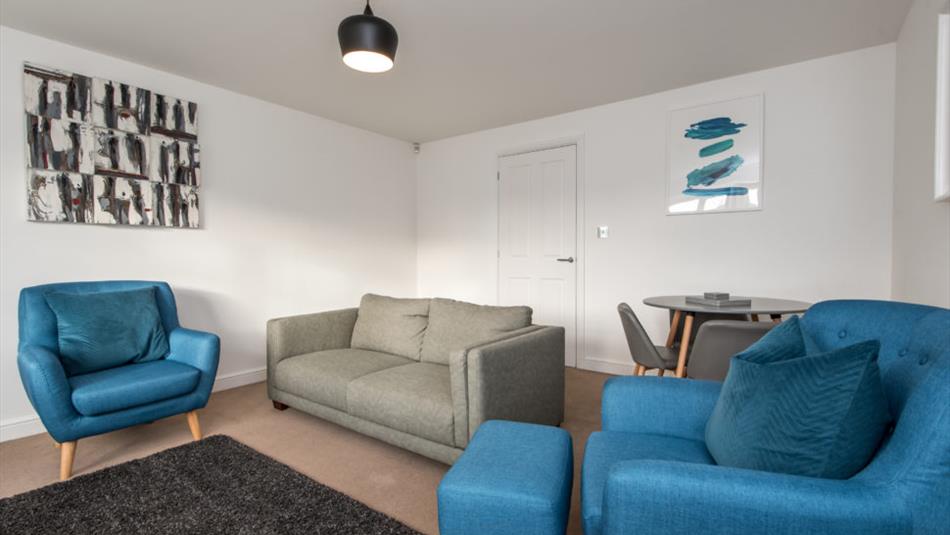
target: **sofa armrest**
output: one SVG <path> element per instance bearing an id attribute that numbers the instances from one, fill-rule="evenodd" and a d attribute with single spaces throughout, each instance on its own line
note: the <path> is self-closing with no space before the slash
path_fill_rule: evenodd
<path id="1" fill-rule="evenodd" d="M 706 424 L 718 398 L 721 386 L 718 382 L 646 376 L 634 377 L 617 377 L 609 379 L 604 386 L 602 398 L 602 426 L 605 431 L 620 431 L 657 434 L 704 441 Z"/>
<path id="2" fill-rule="evenodd" d="M 281 360 L 287 357 L 325 350 L 349 348 L 358 311 L 357 307 L 339 310 L 271 319 L 267 323 L 267 358 L 268 370 Z"/>
<path id="3" fill-rule="evenodd" d="M 649 533 L 663 533 L 693 535 L 697 533 L 843 534 L 847 533 L 908 534 L 912 532 L 912 516 L 899 494 L 883 485 L 877 486 L 857 480 L 831 480 L 708 465 L 668 461 L 622 461 L 613 466 L 608 474 L 603 505 L 603 533 L 613 535 Z M 675 507 L 675 514 L 670 513 L 670 506 Z"/>
<path id="4" fill-rule="evenodd" d="M 71 401 L 71 388 L 58 355 L 43 347 L 26 345 L 21 347 L 18 353 L 17 363 L 20 376 L 29 399 L 47 430 L 56 440 L 62 442 L 72 421 L 76 420 L 79 416 Z"/>
<path id="5" fill-rule="evenodd" d="M 692 348 L 687 369 L 688 377 L 697 379 L 723 381 L 729 368 L 729 362 L 732 356 L 746 349 L 770 331 L 776 324 L 771 322 L 754 322 L 730 320 L 714 320 L 703 323 L 699 330 Z"/>
<path id="6" fill-rule="evenodd" d="M 450 356 L 450 370 L 455 418 L 456 445 L 463 448 L 482 422 L 492 419 L 510 420 L 552 425 L 561 424 L 564 414 L 564 329 L 560 327 L 534 326 L 513 332 L 502 338 L 463 350 L 453 352 Z"/>
<path id="7" fill-rule="evenodd" d="M 180 327 L 173 330 L 169 335 L 170 352 L 167 359 L 189 365 L 201 371 L 201 376 L 195 391 L 203 396 L 205 404 L 210 395 L 216 376 L 220 354 L 220 338 L 214 334 Z"/>

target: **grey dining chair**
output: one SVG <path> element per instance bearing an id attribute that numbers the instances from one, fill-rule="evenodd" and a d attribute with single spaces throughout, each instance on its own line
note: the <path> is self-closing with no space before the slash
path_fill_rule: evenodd
<path id="1" fill-rule="evenodd" d="M 658 369 L 658 375 L 662 376 L 668 370 L 675 370 L 677 366 L 678 354 L 672 348 L 654 345 L 630 306 L 626 303 L 620 303 L 617 308 L 619 313 L 631 356 L 635 363 L 634 375 L 644 375 L 649 369 Z"/>

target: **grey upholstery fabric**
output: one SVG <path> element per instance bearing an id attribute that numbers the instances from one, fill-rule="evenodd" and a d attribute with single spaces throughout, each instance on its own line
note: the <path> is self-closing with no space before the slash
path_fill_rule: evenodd
<path id="1" fill-rule="evenodd" d="M 467 371 L 468 409 L 468 433 L 470 438 L 482 422 L 491 419 L 501 419 L 553 425 L 559 425 L 564 419 L 564 329 L 560 327 L 544 327 L 535 331 L 483 345 L 468 351 L 464 358 Z M 453 362 L 457 367 L 461 362 Z"/>
<path id="2" fill-rule="evenodd" d="M 365 350 L 348 348 L 315 352 L 286 358 L 277 364 L 273 379 L 274 386 L 279 389 L 343 411 L 347 411 L 347 385 L 354 379 L 385 369 L 412 363 L 414 361 L 399 356 Z"/>
<path id="3" fill-rule="evenodd" d="M 266 331 L 267 374 L 269 396 L 273 385 L 273 373 L 278 363 L 286 357 L 330 349 L 348 348 L 357 316 L 357 308 L 339 310 L 272 319 L 267 322 Z"/>
<path id="4" fill-rule="evenodd" d="M 527 307 L 485 307 L 439 299 L 447 312 L 441 334 L 429 346 L 433 354 L 452 351 L 451 366 L 432 362 L 418 362 L 395 355 L 349 347 L 357 318 L 356 309 L 278 319 L 268 323 L 268 396 L 274 400 L 445 463 L 453 463 L 482 421 L 489 418 L 501 418 L 556 425 L 563 420 L 564 382 L 564 329 L 530 325 L 531 310 Z M 430 332 L 428 328 L 423 339 L 423 354 Z"/>
<path id="5" fill-rule="evenodd" d="M 411 451 L 449 465 L 453 464 L 462 453 L 462 449 L 438 443 L 362 419 L 292 394 L 276 390 L 273 399 L 310 414 L 388 443 Z"/>
<path id="6" fill-rule="evenodd" d="M 630 306 L 626 303 L 619 303 L 618 311 L 626 338 L 631 357 L 635 362 L 648 368 L 675 369 L 677 365 L 678 355 L 664 346 L 657 346 L 653 344 L 649 336 Z"/>
<path id="7" fill-rule="evenodd" d="M 454 351 L 450 355 L 450 364 L 449 366 L 454 416 L 455 445 L 461 447 L 466 447 L 469 439 L 468 422 L 469 406 L 468 373 L 467 354 L 471 351 L 483 345 L 487 345 L 495 342 L 512 338 L 544 328 L 538 325 L 532 325 L 521 329 L 510 332 L 494 340 Z"/>
<path id="8" fill-rule="evenodd" d="M 430 299 L 406 299 L 389 297 L 366 293 L 362 298 L 352 336 L 351 347 L 394 354 L 419 361 L 425 330 L 427 329 Z"/>
<path id="9" fill-rule="evenodd" d="M 413 363 L 366 375 L 349 383 L 347 390 L 348 413 L 391 428 L 447 445 L 454 445 L 452 396 L 449 378 L 449 368 L 445 365 L 430 363 Z"/>
<path id="10" fill-rule="evenodd" d="M 757 322 L 726 320 L 712 320 L 704 323 L 700 328 L 688 361 L 687 374 L 688 378 L 723 381 L 728 371 L 731 357 L 749 347 L 763 336 L 777 324 L 770 322 Z"/>
<path id="11" fill-rule="evenodd" d="M 503 307 L 478 305 L 446 299 L 433 298 L 429 308 L 429 324 L 423 341 L 421 359 L 425 362 L 448 364 L 451 352 L 483 342 L 496 339 L 508 332 L 523 328 L 531 325 L 532 309 L 524 306 Z"/>

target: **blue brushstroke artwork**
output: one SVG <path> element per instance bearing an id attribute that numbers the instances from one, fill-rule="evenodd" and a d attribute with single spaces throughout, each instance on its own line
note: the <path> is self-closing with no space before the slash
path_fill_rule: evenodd
<path id="1" fill-rule="evenodd" d="M 744 123 L 734 123 L 730 117 L 717 117 L 691 124 L 689 128 L 685 132 L 684 137 L 692 139 L 704 140 L 708 140 L 730 135 L 738 134 L 744 126 L 748 126 Z"/>
<path id="2" fill-rule="evenodd" d="M 732 139 L 729 139 L 708 145 L 700 149 L 699 153 L 699 157 L 709 157 L 726 151 L 730 149 L 734 146 L 734 142 Z"/>
<path id="3" fill-rule="evenodd" d="M 747 187 L 725 187 L 721 188 L 714 188 L 702 189 L 686 188 L 681 192 L 685 195 L 701 197 L 730 196 L 738 196 L 747 195 L 749 191 Z"/>
<path id="4" fill-rule="evenodd" d="M 689 187 L 700 186 L 709 186 L 721 179 L 733 174 L 744 162 L 743 158 L 738 155 L 734 155 L 727 158 L 715 162 L 698 169 L 695 169 L 687 175 L 687 184 Z"/>

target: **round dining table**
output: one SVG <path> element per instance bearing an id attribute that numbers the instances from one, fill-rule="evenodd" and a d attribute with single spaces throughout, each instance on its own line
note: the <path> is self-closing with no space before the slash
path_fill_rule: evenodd
<path id="1" fill-rule="evenodd" d="M 759 315 L 768 315 L 773 322 L 781 323 L 783 315 L 804 312 L 810 307 L 810 303 L 794 300 L 758 297 L 730 296 L 735 300 L 749 300 L 751 304 L 738 306 L 720 306 L 706 305 L 687 302 L 687 295 L 650 296 L 642 301 L 647 306 L 667 309 L 674 312 L 669 333 L 666 342 L 666 347 L 670 348 L 674 347 L 681 318 L 684 314 L 683 331 L 680 337 L 680 345 L 676 373 L 676 377 L 684 377 L 695 313 L 715 315 L 746 315 L 750 321 L 759 321 Z"/>

